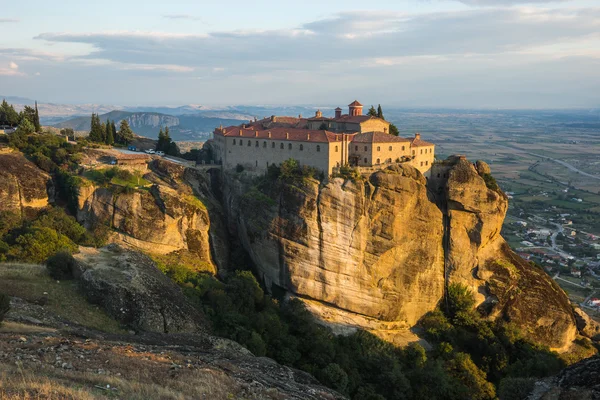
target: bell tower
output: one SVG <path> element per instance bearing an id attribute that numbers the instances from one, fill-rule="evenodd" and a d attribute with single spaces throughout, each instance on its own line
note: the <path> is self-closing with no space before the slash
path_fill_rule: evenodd
<path id="1" fill-rule="evenodd" d="M 349 116 L 358 116 L 363 115 L 363 105 L 356 100 L 350 104 L 349 105 Z"/>

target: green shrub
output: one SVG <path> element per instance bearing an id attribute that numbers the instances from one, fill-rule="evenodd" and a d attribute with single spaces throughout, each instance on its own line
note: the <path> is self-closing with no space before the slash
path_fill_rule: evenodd
<path id="1" fill-rule="evenodd" d="M 15 245 L 12 246 L 8 253 L 11 259 L 37 263 L 42 263 L 47 260 L 50 256 L 61 250 L 66 250 L 72 252 L 78 251 L 78 246 L 69 239 L 68 237 L 57 232 L 53 229 L 45 227 L 35 227 L 29 229 L 23 234 L 16 238 Z"/>
<path id="2" fill-rule="evenodd" d="M 492 190 L 497 191 L 499 190 L 499 187 L 495 179 L 492 175 L 488 173 L 484 173 L 483 175 L 482 173 L 482 178 L 483 178 L 487 187 Z"/>
<path id="3" fill-rule="evenodd" d="M 471 313 L 476 302 L 474 296 L 471 290 L 465 285 L 458 283 L 453 283 L 448 286 L 447 297 L 448 307 L 447 316 L 451 319 L 461 315 L 461 313 Z"/>
<path id="4" fill-rule="evenodd" d="M 4 293 L 0 293 L 0 323 L 2 322 L 5 316 L 8 312 L 10 308 L 10 297 Z"/>
<path id="5" fill-rule="evenodd" d="M 75 266 L 76 262 L 71 253 L 67 251 L 59 251 L 48 259 L 46 262 L 46 267 L 50 276 L 56 280 L 68 280 L 73 279 L 73 273 Z"/>
<path id="6" fill-rule="evenodd" d="M 348 383 L 348 375 L 338 364 L 334 363 L 329 363 L 325 368 L 321 370 L 318 377 L 321 382 L 327 386 L 332 388 L 341 393 L 345 393 L 347 389 Z"/>
<path id="7" fill-rule="evenodd" d="M 527 399 L 534 388 L 536 379 L 530 378 L 504 378 L 500 383 L 498 392 L 498 396 L 500 400 L 523 400 Z"/>

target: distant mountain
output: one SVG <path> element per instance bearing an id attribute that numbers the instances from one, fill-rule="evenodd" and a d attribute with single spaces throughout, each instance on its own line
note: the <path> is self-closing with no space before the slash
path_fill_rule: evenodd
<path id="1" fill-rule="evenodd" d="M 175 141 L 189 141 L 202 140 L 206 139 L 215 128 L 220 125 L 236 125 L 246 120 L 206 117 L 199 115 L 185 115 L 177 116 L 154 112 L 132 112 L 116 110 L 100 115 L 100 121 L 105 122 L 108 120 L 114 121 L 118 125 L 122 119 L 126 119 L 135 133 L 152 139 L 156 138 L 161 127 L 169 127 L 171 136 Z M 53 125 L 58 128 L 71 128 L 77 131 L 89 131 L 91 123 L 91 116 L 73 118 Z"/>

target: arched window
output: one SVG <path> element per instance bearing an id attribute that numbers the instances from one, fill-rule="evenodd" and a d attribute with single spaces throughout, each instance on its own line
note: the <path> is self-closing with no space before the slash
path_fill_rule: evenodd
<path id="1" fill-rule="evenodd" d="M 380 160 L 379 157 L 377 160 L 377 164 L 380 164 Z"/>
<path id="2" fill-rule="evenodd" d="M 392 151 L 392 146 L 389 146 L 389 151 Z"/>
<path id="3" fill-rule="evenodd" d="M 272 142 L 272 148 L 275 148 L 275 142 Z"/>
<path id="4" fill-rule="evenodd" d="M 379 147 L 381 146 L 377 146 L 377 151 L 380 151 L 381 148 Z"/>
<path id="5" fill-rule="evenodd" d="M 420 152 L 420 154 L 423 154 L 423 149 L 421 149 Z"/>
<path id="6" fill-rule="evenodd" d="M 316 151 L 319 152 L 320 152 L 320 145 L 317 145 L 316 147 Z"/>
<path id="7" fill-rule="evenodd" d="M 236 139 L 233 139 L 233 145 L 236 145 Z"/>
<path id="8" fill-rule="evenodd" d="M 420 164 L 421 168 L 423 165 L 423 161 L 421 161 Z"/>
<path id="9" fill-rule="evenodd" d="M 368 160 L 367 162 L 367 158 L 364 158 L 364 163 L 367 164 Z"/>
<path id="10" fill-rule="evenodd" d="M 257 140 L 255 144 L 255 147 L 259 147 L 259 141 Z"/>
<path id="11" fill-rule="evenodd" d="M 292 144 L 290 144 L 292 143 L 288 144 L 288 149 L 291 150 L 292 150 Z"/>
<path id="12" fill-rule="evenodd" d="M 303 151 L 303 146 L 304 145 L 300 144 L 299 149 L 301 151 Z"/>
<path id="13" fill-rule="evenodd" d="M 248 140 L 248 146 L 251 146 L 251 142 L 252 141 Z"/>
<path id="14" fill-rule="evenodd" d="M 281 143 L 280 145 L 280 149 L 284 149 L 284 143 Z"/>
<path id="15" fill-rule="evenodd" d="M 265 140 L 263 143 L 263 148 L 266 148 L 267 147 L 267 143 Z"/>
<path id="16" fill-rule="evenodd" d="M 425 161 L 425 165 L 428 166 L 428 161 Z"/>
<path id="17" fill-rule="evenodd" d="M 335 152 L 339 152 L 337 151 L 339 150 L 337 144 L 335 147 Z"/>
<path id="18" fill-rule="evenodd" d="M 405 146 L 402 146 L 402 151 L 406 150 L 405 149 Z"/>
<path id="19" fill-rule="evenodd" d="M 364 150 L 367 151 L 368 149 L 368 147 L 366 146 L 364 146 Z"/>

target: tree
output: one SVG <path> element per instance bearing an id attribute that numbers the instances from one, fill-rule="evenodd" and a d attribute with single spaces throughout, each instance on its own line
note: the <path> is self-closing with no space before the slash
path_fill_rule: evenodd
<path id="1" fill-rule="evenodd" d="M 105 143 L 109 145 L 115 144 L 114 143 L 114 137 L 112 129 L 113 124 L 108 119 L 105 125 Z"/>
<path id="2" fill-rule="evenodd" d="M 8 104 L 4 98 L 0 106 L 0 124 L 13 126 L 13 127 L 19 124 L 19 114 L 15 111 L 13 106 Z"/>
<path id="3" fill-rule="evenodd" d="M 120 126 L 118 134 L 119 139 L 119 143 L 124 144 L 129 144 L 133 139 L 133 132 L 130 127 L 127 121 L 128 120 L 123 119 L 120 123 Z"/>
<path id="4" fill-rule="evenodd" d="M 41 132 L 41 127 L 39 118 L 39 114 L 38 110 L 37 101 L 35 103 L 35 108 L 34 121 L 33 121 L 35 128 L 36 132 Z"/>
<path id="5" fill-rule="evenodd" d="M 16 131 L 15 134 L 26 134 L 24 135 L 30 134 L 35 132 L 35 127 L 32 122 L 28 119 L 27 118 L 23 118 Z"/>
<path id="6" fill-rule="evenodd" d="M 91 122 L 91 128 L 89 136 L 89 139 L 94 142 L 103 142 L 104 136 L 104 132 L 103 132 L 101 123 L 98 115 L 94 113 L 92 113 Z"/>
<path id="7" fill-rule="evenodd" d="M 397 136 L 399 135 L 399 131 L 397 127 L 394 124 L 390 123 L 389 129 L 389 133 L 395 136 Z"/>
<path id="8" fill-rule="evenodd" d="M 158 136 L 158 141 L 155 148 L 156 151 L 165 151 L 165 149 L 168 145 L 167 138 L 163 129 L 161 125 Z"/>
<path id="9" fill-rule="evenodd" d="M 367 115 L 375 117 L 377 117 L 377 112 L 375 108 L 373 107 L 375 106 L 371 106 L 368 111 Z"/>
<path id="10" fill-rule="evenodd" d="M 21 111 L 20 116 L 20 123 L 22 123 L 25 119 L 29 121 L 34 127 L 34 131 L 35 131 L 36 125 L 36 113 L 35 109 L 29 106 L 25 106 L 23 110 Z"/>
<path id="11" fill-rule="evenodd" d="M 382 108 L 380 104 L 379 103 L 377 110 L 377 115 L 376 115 L 377 117 L 385 120 L 382 110 Z"/>
<path id="12" fill-rule="evenodd" d="M 74 130 L 71 128 L 64 128 L 60 130 L 60 134 L 64 136 L 69 137 L 74 136 Z"/>

